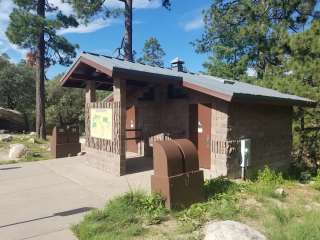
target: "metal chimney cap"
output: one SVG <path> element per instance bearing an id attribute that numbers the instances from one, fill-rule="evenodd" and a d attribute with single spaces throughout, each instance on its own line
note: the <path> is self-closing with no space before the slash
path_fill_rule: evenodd
<path id="1" fill-rule="evenodd" d="M 179 64 L 177 63 L 183 64 L 184 62 L 184 60 L 183 60 L 178 57 L 175 58 L 169 63 L 174 64 Z"/>

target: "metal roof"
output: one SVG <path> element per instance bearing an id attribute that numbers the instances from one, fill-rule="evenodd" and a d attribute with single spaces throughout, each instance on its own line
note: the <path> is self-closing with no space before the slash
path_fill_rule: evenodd
<path id="1" fill-rule="evenodd" d="M 316 104 L 316 102 L 309 99 L 293 95 L 282 93 L 278 91 L 234 80 L 230 80 L 212 76 L 201 74 L 197 74 L 186 72 L 180 72 L 167 68 L 155 67 L 139 63 L 131 62 L 107 56 L 84 52 L 80 56 L 77 62 L 82 59 L 88 60 L 90 62 L 94 63 L 104 69 L 104 68 L 109 69 L 112 73 L 119 72 L 126 72 L 129 74 L 133 72 L 141 74 L 150 74 L 159 76 L 170 79 L 170 81 L 182 81 L 184 87 L 187 87 L 216 97 L 223 96 L 227 96 L 227 100 L 238 100 L 242 99 L 253 100 L 261 100 L 265 102 L 285 102 L 290 105 L 299 105 L 312 106 Z M 68 72 L 62 80 L 63 82 L 68 80 L 66 78 Z M 69 71 L 73 70 L 72 66 Z M 152 81 L 151 77 L 150 81 Z"/>

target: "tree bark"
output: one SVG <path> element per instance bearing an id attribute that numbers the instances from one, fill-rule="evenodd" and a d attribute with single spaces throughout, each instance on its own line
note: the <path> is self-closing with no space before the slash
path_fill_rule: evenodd
<path id="1" fill-rule="evenodd" d="M 38 37 L 36 57 L 37 59 L 36 74 L 36 132 L 38 137 L 42 139 L 46 139 L 46 135 L 45 114 L 45 75 L 44 71 L 45 65 L 45 48 L 44 31 L 43 27 L 39 30 Z M 45 18 L 45 0 L 38 0 L 37 5 L 37 13 L 39 17 Z"/>
<path id="2" fill-rule="evenodd" d="M 125 0 L 125 25 L 124 44 L 124 51 L 125 57 L 124 55 L 125 60 L 132 61 L 133 61 L 132 42 L 132 0 Z"/>

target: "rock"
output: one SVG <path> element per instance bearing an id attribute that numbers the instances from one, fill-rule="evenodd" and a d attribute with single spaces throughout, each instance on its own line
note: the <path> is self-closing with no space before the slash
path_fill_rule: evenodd
<path id="1" fill-rule="evenodd" d="M 35 144 L 36 142 L 35 138 L 31 138 L 27 141 L 30 143 Z"/>
<path id="2" fill-rule="evenodd" d="M 25 119 L 24 115 L 20 112 L 13 110 L 0 107 L 0 122 L 1 128 L 7 130 L 15 132 L 20 132 L 26 129 L 27 128 Z"/>
<path id="3" fill-rule="evenodd" d="M 0 134 L 5 134 L 9 133 L 9 131 L 4 129 L 0 129 Z"/>
<path id="4" fill-rule="evenodd" d="M 79 138 L 79 143 L 81 144 L 85 144 L 86 143 L 86 139 L 84 138 Z"/>
<path id="5" fill-rule="evenodd" d="M 36 132 L 30 132 L 29 135 L 31 136 L 35 136 L 36 134 Z"/>
<path id="6" fill-rule="evenodd" d="M 26 146 L 22 144 L 11 144 L 10 147 L 9 154 L 9 158 L 11 159 L 15 159 L 20 158 L 24 155 L 26 154 L 27 150 Z"/>
<path id="7" fill-rule="evenodd" d="M 285 196 L 286 194 L 286 193 L 283 188 L 278 188 L 275 190 L 275 194 L 282 196 Z"/>
<path id="8" fill-rule="evenodd" d="M 82 151 L 78 153 L 77 152 L 77 156 L 82 156 L 86 154 L 86 152 Z"/>
<path id="9" fill-rule="evenodd" d="M 0 134 L 0 142 L 9 142 L 13 139 L 12 135 L 8 134 Z"/>
<path id="10" fill-rule="evenodd" d="M 305 207 L 306 211 L 311 211 L 313 209 L 312 206 L 308 205 L 303 206 Z"/>
<path id="11" fill-rule="evenodd" d="M 238 222 L 232 221 L 218 221 L 216 222 L 211 222 L 205 226 L 205 236 L 204 240 L 241 240 L 266 240 L 266 237 L 259 232 L 252 228 L 244 224 Z"/>

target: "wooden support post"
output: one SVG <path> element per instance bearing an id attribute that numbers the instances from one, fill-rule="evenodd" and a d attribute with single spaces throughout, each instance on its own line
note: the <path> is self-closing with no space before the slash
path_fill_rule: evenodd
<path id="1" fill-rule="evenodd" d="M 114 79 L 114 85 L 113 90 L 114 102 L 120 102 L 120 109 L 119 113 L 120 115 L 119 117 L 120 123 L 119 144 L 120 164 L 120 175 L 124 175 L 126 172 L 126 144 L 125 140 L 126 136 L 126 88 L 126 80 L 116 78 L 118 79 Z"/>
<path id="2" fill-rule="evenodd" d="M 86 141 L 85 146 L 89 148 L 90 132 L 89 120 L 90 116 L 90 108 L 89 104 L 93 102 L 96 102 L 96 90 L 95 81 L 86 80 L 85 95 L 85 123 Z"/>
<path id="3" fill-rule="evenodd" d="M 96 102 L 96 88 L 95 81 L 91 80 L 89 80 L 86 82 L 85 97 L 86 104 L 94 102 Z"/>

